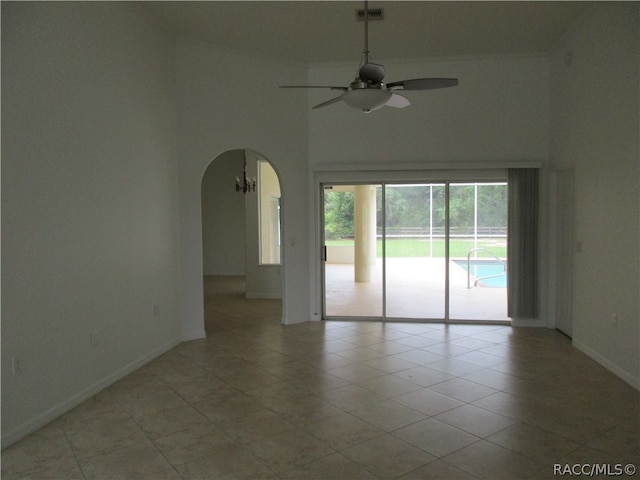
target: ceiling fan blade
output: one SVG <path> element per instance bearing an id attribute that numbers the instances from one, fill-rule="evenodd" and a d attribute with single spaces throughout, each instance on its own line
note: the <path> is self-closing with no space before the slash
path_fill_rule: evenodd
<path id="1" fill-rule="evenodd" d="M 387 88 L 395 90 L 397 89 L 408 90 L 426 90 L 444 88 L 453 87 L 458 85 L 458 79 L 454 78 L 423 78 L 419 79 L 413 79 L 394 82 L 387 84 Z"/>
<path id="2" fill-rule="evenodd" d="M 410 101 L 405 97 L 401 95 L 396 93 L 392 93 L 392 95 L 389 99 L 385 105 L 390 107 L 399 108 L 403 108 L 410 105 Z"/>
<path id="3" fill-rule="evenodd" d="M 344 94 L 339 96 L 319 104 L 312 107 L 312 109 L 316 109 L 324 107 L 340 101 L 343 99 Z"/>
<path id="4" fill-rule="evenodd" d="M 363 81 L 367 83 L 377 84 L 381 83 L 385 76 L 385 69 L 383 65 L 372 63 L 366 63 L 359 69 L 359 78 Z"/>
<path id="5" fill-rule="evenodd" d="M 340 90 L 345 92 L 348 91 L 348 87 L 334 86 L 316 86 L 312 85 L 312 86 L 291 85 L 287 85 L 285 86 L 281 86 L 278 88 L 307 89 L 313 89 L 311 88 L 319 89 L 323 89 Z"/>

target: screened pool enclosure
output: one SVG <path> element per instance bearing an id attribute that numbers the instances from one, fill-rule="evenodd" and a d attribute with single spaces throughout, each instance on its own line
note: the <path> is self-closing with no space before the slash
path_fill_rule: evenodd
<path id="1" fill-rule="evenodd" d="M 353 318 L 394 321 L 461 321 L 507 322 L 509 318 L 507 311 L 508 221 L 508 194 L 507 182 L 384 183 L 366 184 L 323 184 L 323 243 L 324 275 L 323 316 L 328 319 Z"/>

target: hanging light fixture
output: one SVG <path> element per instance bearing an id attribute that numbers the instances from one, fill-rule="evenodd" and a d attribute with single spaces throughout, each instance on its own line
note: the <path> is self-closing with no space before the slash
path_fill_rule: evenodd
<path id="1" fill-rule="evenodd" d="M 246 169 L 247 165 L 246 155 L 246 151 L 243 152 L 244 156 L 243 177 L 242 183 L 239 177 L 236 177 L 235 182 L 236 193 L 241 191 L 244 193 L 256 191 L 256 177 L 254 176 L 251 181 L 247 177 Z"/>

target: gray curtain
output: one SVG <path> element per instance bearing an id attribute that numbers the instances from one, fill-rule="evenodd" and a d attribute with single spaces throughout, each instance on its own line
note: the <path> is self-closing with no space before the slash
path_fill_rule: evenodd
<path id="1" fill-rule="evenodd" d="M 523 168 L 521 169 L 509 169 L 508 174 L 508 303 L 508 315 L 512 318 L 537 318 L 538 314 L 538 190 L 539 186 L 538 169 Z"/>

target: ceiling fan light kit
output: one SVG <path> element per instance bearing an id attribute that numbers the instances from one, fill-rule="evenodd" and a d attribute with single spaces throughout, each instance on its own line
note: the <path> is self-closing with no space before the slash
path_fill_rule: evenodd
<path id="1" fill-rule="evenodd" d="M 388 89 L 373 89 L 365 88 L 363 89 L 353 89 L 347 92 L 341 97 L 344 102 L 351 107 L 358 109 L 365 113 L 369 113 L 383 107 L 393 95 Z"/>
<path id="2" fill-rule="evenodd" d="M 360 65 L 355 80 L 347 87 L 325 86 L 281 86 L 281 88 L 320 88 L 344 91 L 341 95 L 314 106 L 313 109 L 318 109 L 342 101 L 351 107 L 367 113 L 377 110 L 384 106 L 403 108 L 411 104 L 409 99 L 395 92 L 397 90 L 413 91 L 418 90 L 427 90 L 452 87 L 458 85 L 458 78 L 426 78 L 398 81 L 387 84 L 383 83 L 386 74 L 384 66 L 369 62 L 368 37 L 368 25 L 369 15 L 368 2 L 364 1 L 365 7 L 362 15 L 357 11 L 357 18 L 364 19 L 364 48 Z M 378 17 L 382 20 L 382 12 Z"/>

